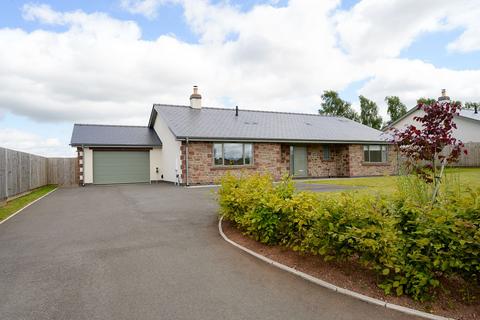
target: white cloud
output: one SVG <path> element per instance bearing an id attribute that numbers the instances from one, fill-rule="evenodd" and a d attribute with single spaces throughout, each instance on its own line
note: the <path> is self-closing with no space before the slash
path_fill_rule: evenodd
<path id="1" fill-rule="evenodd" d="M 293 1 L 288 8 L 275 8 L 268 5 L 258 6 L 247 14 L 225 5 L 217 6 L 192 1 L 185 4 L 185 14 L 203 40 L 198 44 L 188 44 L 168 35 L 164 35 L 153 41 L 142 40 L 140 30 L 134 22 L 117 20 L 100 13 L 87 14 L 81 11 L 57 12 L 43 5 L 29 5 L 24 8 L 24 16 L 42 23 L 59 24 L 67 28 L 63 31 L 37 30 L 29 33 L 19 29 L 0 29 L 0 45 L 10 49 L 0 51 L 0 103 L 9 111 L 35 119 L 52 121 L 61 120 L 83 122 L 146 123 L 152 102 L 187 104 L 192 84 L 199 85 L 207 105 L 220 106 L 225 97 L 242 106 L 308 111 L 315 111 L 322 91 L 329 88 L 340 89 L 353 80 L 360 79 L 361 73 L 335 45 L 336 41 L 332 24 L 328 19 L 318 19 L 319 16 L 327 16 L 338 1 L 315 3 L 308 1 Z M 238 32 L 238 40 L 226 41 L 225 36 L 231 31 Z"/>
<path id="2" fill-rule="evenodd" d="M 399 55 L 402 49 L 406 48 L 413 42 L 415 38 L 424 33 L 448 28 L 443 19 L 448 12 L 450 0 L 395 0 L 391 1 L 377 0 L 363 0 L 357 4 L 349 11 L 341 11 L 336 16 L 341 43 L 352 56 L 362 60 L 367 60 L 386 57 L 395 57 Z"/>
<path id="3" fill-rule="evenodd" d="M 378 0 L 362 0 L 349 11 L 339 11 L 335 16 L 342 46 L 355 58 L 359 60 L 369 60 L 379 58 L 388 58 L 397 57 L 403 49 L 407 48 L 421 35 L 432 32 L 460 29 L 464 30 L 460 37 L 448 45 L 448 49 L 452 51 L 466 52 L 480 50 L 480 40 L 478 36 L 480 29 L 480 8 L 478 0 L 458 0 L 454 1 L 446 0 L 394 0 L 390 1 Z"/>
<path id="4" fill-rule="evenodd" d="M 446 68 L 437 68 L 432 65 L 419 60 L 395 59 L 384 59 L 376 62 L 370 66 L 374 72 L 375 77 L 368 81 L 360 91 L 360 93 L 378 102 L 382 102 L 385 96 L 394 95 L 401 97 L 408 107 L 413 107 L 419 97 L 438 98 L 441 93 L 441 88 L 447 88 L 447 93 L 453 99 L 463 101 L 480 101 L 480 70 L 472 70 L 460 71 L 450 70 Z M 386 114 L 384 108 L 381 113 Z"/>
<path id="5" fill-rule="evenodd" d="M 0 128 L 0 146 L 2 147 L 16 150 L 44 156 L 51 157 L 74 156 L 74 151 L 73 149 L 62 144 L 58 138 L 51 137 L 45 138 L 35 134 L 26 131 L 10 128 Z"/>
<path id="6" fill-rule="evenodd" d="M 476 50 L 478 38 L 471 36 L 476 27 L 474 1 L 462 0 L 458 2 L 399 0 L 395 1 L 363 0 L 349 11 L 338 11 L 339 0 L 314 1 L 308 0 L 291 0 L 286 7 L 275 7 L 268 4 L 257 5 L 245 13 L 227 2 L 212 4 L 205 0 L 123 0 L 122 7 L 153 19 L 161 6 L 167 3 L 178 3 L 183 6 L 186 24 L 199 36 L 199 43 L 193 44 L 184 42 L 171 35 L 163 35 L 152 41 L 142 40 L 140 27 L 133 21 L 118 20 L 103 13 L 86 13 L 82 11 L 58 12 L 46 5 L 28 4 L 23 7 L 23 18 L 45 25 L 61 26 L 62 31 L 41 30 L 29 32 L 19 29 L 0 28 L 0 47 L 9 49 L 0 51 L 0 104 L 5 110 L 37 120 L 146 124 L 152 103 L 187 104 L 192 84 L 199 85 L 206 105 L 219 106 L 228 101 L 241 107 L 309 112 L 315 112 L 320 102 L 320 94 L 327 89 L 342 90 L 355 81 L 370 79 L 359 92 L 377 101 L 385 115 L 384 96 L 396 94 L 409 103 L 419 96 L 437 96 L 440 88 L 447 88 L 452 97 L 478 101 L 480 77 L 477 71 L 456 71 L 437 68 L 422 61 L 399 59 L 397 55 L 423 33 L 463 27 L 464 33 L 448 46 L 452 50 L 461 51 Z"/>
<path id="7" fill-rule="evenodd" d="M 448 15 L 448 22 L 463 29 L 462 34 L 452 42 L 448 44 L 448 49 L 453 52 L 458 52 L 462 53 L 476 51 L 480 51 L 480 36 L 479 38 L 480 30 L 480 6 L 478 1 L 469 1 L 463 6 L 457 6 L 453 8 L 454 12 Z"/>

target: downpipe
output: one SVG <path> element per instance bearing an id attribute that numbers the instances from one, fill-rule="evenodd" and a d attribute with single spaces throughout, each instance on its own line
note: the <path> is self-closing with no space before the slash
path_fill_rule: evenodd
<path id="1" fill-rule="evenodd" d="M 189 139 L 190 138 L 186 137 L 186 145 L 185 150 L 186 154 L 185 157 L 186 166 L 185 170 L 186 176 L 186 186 L 189 186 Z"/>

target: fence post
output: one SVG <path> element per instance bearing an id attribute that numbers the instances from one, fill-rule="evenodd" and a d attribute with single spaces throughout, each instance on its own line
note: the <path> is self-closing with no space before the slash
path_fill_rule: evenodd
<path id="1" fill-rule="evenodd" d="M 8 188 L 8 150 L 9 149 L 5 148 L 5 193 L 7 200 L 9 195 Z"/>
<path id="2" fill-rule="evenodd" d="M 32 189 L 31 186 L 32 172 L 31 167 L 32 169 L 31 164 L 31 154 L 28 154 L 29 164 L 29 175 L 28 190 L 31 190 Z"/>

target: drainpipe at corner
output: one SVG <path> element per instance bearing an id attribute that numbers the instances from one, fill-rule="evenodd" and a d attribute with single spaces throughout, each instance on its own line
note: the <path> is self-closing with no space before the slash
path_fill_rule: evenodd
<path id="1" fill-rule="evenodd" d="M 186 186 L 189 186 L 189 160 L 188 162 L 189 156 L 189 139 L 190 138 L 186 137 L 186 141 L 185 152 L 186 153 L 185 158 L 186 166 L 185 170 L 186 174 Z"/>
<path id="2" fill-rule="evenodd" d="M 82 187 L 85 187 L 85 168 L 86 170 L 85 161 L 85 149 L 83 144 L 82 147 L 82 173 L 81 171 L 82 179 Z"/>

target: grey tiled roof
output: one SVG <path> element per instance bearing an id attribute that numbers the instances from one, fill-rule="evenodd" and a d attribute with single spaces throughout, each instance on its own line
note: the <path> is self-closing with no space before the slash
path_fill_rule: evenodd
<path id="1" fill-rule="evenodd" d="M 239 109 L 239 115 L 235 117 L 235 109 L 207 108 L 193 109 L 188 106 L 160 105 L 154 105 L 154 109 L 164 120 L 170 129 L 177 138 L 204 139 L 257 140 L 300 141 L 345 142 L 385 142 L 382 132 L 348 119 L 339 117 L 323 116 L 312 114 L 306 114 L 245 110 Z"/>
<path id="2" fill-rule="evenodd" d="M 480 121 L 480 110 L 479 112 L 478 110 L 476 114 L 474 110 L 466 109 L 461 109 L 459 113 L 460 118 L 461 117 Z M 403 116 L 392 122 L 387 125 L 384 129 L 385 132 L 386 131 L 390 128 L 395 126 L 394 125 L 398 123 L 405 118 L 412 114 L 418 110 L 419 110 L 417 106 L 416 106 L 408 110 Z"/>
<path id="3" fill-rule="evenodd" d="M 129 126 L 107 125 L 81 124 L 75 124 L 73 130 L 71 141 L 71 146 L 79 146 L 83 145 L 88 146 L 130 146 L 134 147 L 139 146 L 160 146 L 162 145 L 161 141 L 153 129 L 143 126 Z"/>

